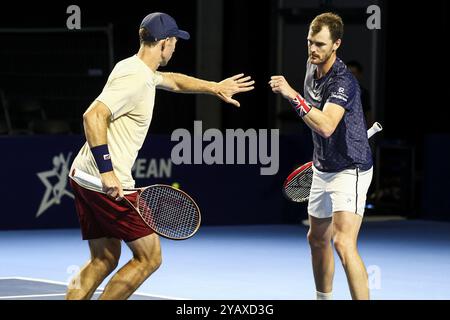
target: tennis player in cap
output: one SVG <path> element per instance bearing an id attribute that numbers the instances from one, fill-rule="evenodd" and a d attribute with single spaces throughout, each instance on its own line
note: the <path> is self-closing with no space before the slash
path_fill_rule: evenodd
<path id="1" fill-rule="evenodd" d="M 72 280 L 68 287 L 66 299 L 90 299 L 99 285 L 117 267 L 121 251 L 121 240 L 125 241 L 134 256 L 111 277 L 99 299 L 126 299 L 162 264 L 161 251 L 159 238 L 123 200 L 126 196 L 132 203 L 136 201 L 136 193 L 124 194 L 123 188 L 134 188 L 134 182 L 131 171 L 139 150 L 143 144 L 152 119 L 156 88 L 181 93 L 200 93 L 213 95 L 239 108 L 239 102 L 233 99 L 233 95 L 252 90 L 254 82 L 250 77 L 239 74 L 219 82 L 207 81 L 176 73 L 157 72 L 159 66 L 166 66 L 172 57 L 179 39 L 187 40 L 191 37 L 188 32 L 180 30 L 172 17 L 164 13 L 157 12 L 147 15 L 142 21 L 139 31 L 140 47 L 137 54 L 117 63 L 112 71 L 102 92 L 89 107 L 83 115 L 84 130 L 87 142 L 83 146 L 74 160 L 71 171 L 78 168 L 101 179 L 103 190 L 97 190 L 80 180 L 72 179 L 71 183 L 75 196 L 75 203 L 81 227 L 83 239 L 89 241 L 90 257 L 88 262 Z"/>

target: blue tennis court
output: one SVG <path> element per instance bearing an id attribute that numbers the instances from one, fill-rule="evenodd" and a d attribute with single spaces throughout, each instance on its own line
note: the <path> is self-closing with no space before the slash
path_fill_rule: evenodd
<path id="1" fill-rule="evenodd" d="M 315 293 L 308 245 L 306 239 L 307 227 L 300 225 L 268 225 L 264 226 L 204 226 L 195 237 L 189 240 L 176 242 L 162 239 L 163 264 L 159 270 L 140 287 L 131 299 L 221 299 L 292 300 L 315 299 Z M 361 231 L 359 249 L 368 270 L 372 299 L 450 299 L 450 278 L 446 272 L 450 267 L 450 224 L 441 222 L 404 220 L 400 221 L 365 222 Z M 88 258 L 88 244 L 80 240 L 79 229 L 62 229 L 56 230 L 22 231 L 0 231 L 0 299 L 64 299 L 65 283 Z M 350 299 L 344 272 L 340 264 L 336 263 L 334 299 Z M 120 266 L 130 258 L 129 249 L 124 247 Z"/>

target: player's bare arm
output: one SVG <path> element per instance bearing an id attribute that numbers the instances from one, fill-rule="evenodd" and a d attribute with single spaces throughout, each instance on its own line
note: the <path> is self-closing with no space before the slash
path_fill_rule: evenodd
<path id="1" fill-rule="evenodd" d="M 236 100 L 232 98 L 234 94 L 250 91 L 254 89 L 254 82 L 250 76 L 244 76 L 244 74 L 238 74 L 218 82 L 208 81 L 177 73 L 161 73 L 163 77 L 163 81 L 157 88 L 180 93 L 201 93 L 214 95 L 226 102 L 232 104 L 238 108 L 241 104 Z"/>
<path id="2" fill-rule="evenodd" d="M 322 112 L 319 109 L 313 108 L 311 110 L 303 119 L 306 124 L 313 130 L 325 138 L 330 137 L 334 132 L 339 123 L 344 115 L 345 109 L 337 104 L 331 103 L 326 103 Z"/>
<path id="3" fill-rule="evenodd" d="M 306 124 L 314 131 L 323 137 L 327 138 L 332 135 L 343 116 L 345 111 L 343 107 L 333 103 L 326 103 L 323 110 L 312 108 L 303 118 Z M 279 93 L 287 100 L 291 101 L 300 95 L 297 91 L 292 88 L 283 76 L 272 76 L 269 83 L 274 93 Z"/>
<path id="4" fill-rule="evenodd" d="M 99 101 L 95 100 L 86 111 L 83 115 L 83 122 L 85 134 L 88 143 L 91 148 L 98 146 L 107 144 L 107 128 L 109 124 L 111 116 L 111 112 L 105 104 Z M 117 177 L 115 176 L 114 171 L 101 173 L 101 177 L 103 185 L 103 189 L 109 197 L 119 200 L 123 199 L 123 192 L 122 187 Z"/>

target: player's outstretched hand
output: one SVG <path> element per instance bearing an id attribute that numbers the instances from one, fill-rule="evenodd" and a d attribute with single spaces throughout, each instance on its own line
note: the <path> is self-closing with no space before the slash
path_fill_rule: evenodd
<path id="1" fill-rule="evenodd" d="M 216 90 L 216 94 L 219 98 L 228 103 L 232 104 L 237 107 L 240 107 L 240 103 L 236 100 L 232 98 L 234 94 L 250 91 L 254 89 L 254 85 L 255 81 L 251 80 L 251 76 L 244 77 L 244 73 L 241 73 L 228 78 L 223 80 L 217 84 Z"/>

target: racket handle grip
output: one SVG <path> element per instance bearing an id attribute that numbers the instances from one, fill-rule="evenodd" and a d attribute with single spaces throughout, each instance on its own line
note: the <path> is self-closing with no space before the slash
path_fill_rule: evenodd
<path id="1" fill-rule="evenodd" d="M 73 169 L 71 176 L 75 178 L 77 178 L 93 185 L 97 187 L 102 188 L 102 184 L 101 179 L 100 179 L 97 177 L 91 175 L 81 170 L 77 169 Z"/>
<path id="2" fill-rule="evenodd" d="M 380 123 L 377 122 L 376 121 L 370 129 L 368 129 L 367 134 L 368 134 L 368 138 L 370 138 L 376 133 L 382 130 L 383 129 Z"/>

